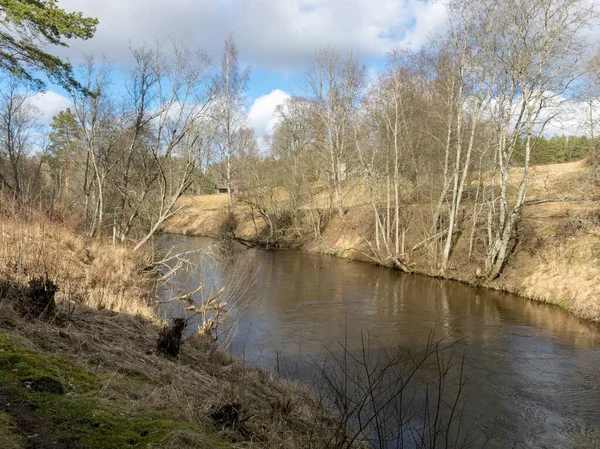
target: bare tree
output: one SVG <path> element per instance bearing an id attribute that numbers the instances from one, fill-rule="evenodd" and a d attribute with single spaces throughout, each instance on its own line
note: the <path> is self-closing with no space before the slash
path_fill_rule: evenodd
<path id="1" fill-rule="evenodd" d="M 168 57 L 159 45 L 153 50 L 143 48 L 132 51 L 136 65 L 129 78 L 129 87 L 119 129 L 122 135 L 122 164 L 116 183 L 120 200 L 117 205 L 114 218 L 115 228 L 113 235 L 123 242 L 129 235 L 136 221 L 142 220 L 150 230 L 136 247 L 143 245 L 176 209 L 176 202 L 189 186 L 212 137 L 212 130 L 208 123 L 208 109 L 213 100 L 213 96 L 209 73 L 210 61 L 203 51 L 193 52 L 186 48 L 174 43 L 172 47 L 172 56 Z"/>
<path id="2" fill-rule="evenodd" d="M 447 3 L 450 26 L 448 36 L 440 42 L 447 49 L 444 70 L 447 70 L 450 80 L 448 94 L 449 111 L 445 154 L 444 181 L 438 206 L 438 212 L 450 192 L 450 203 L 447 214 L 447 226 L 440 264 L 440 273 L 446 273 L 450 256 L 455 240 L 455 230 L 472 159 L 477 131 L 481 125 L 482 114 L 491 100 L 491 88 L 495 81 L 493 72 L 490 67 L 494 46 L 492 28 L 488 15 L 487 4 L 474 4 L 457 1 Z"/>
<path id="3" fill-rule="evenodd" d="M 318 191 L 315 186 L 315 182 L 318 178 L 317 150 L 314 146 L 311 122 L 311 110 L 310 103 L 303 98 L 293 97 L 279 107 L 276 113 L 279 121 L 275 128 L 271 146 L 272 155 L 279 162 L 279 166 L 282 172 L 279 178 L 289 195 L 289 206 L 297 235 L 306 214 L 315 238 L 320 238 L 322 228 L 325 218 L 322 213 L 316 198 Z"/>
<path id="4" fill-rule="evenodd" d="M 406 51 L 395 50 L 388 55 L 388 62 L 384 71 L 370 90 L 362 109 L 360 130 L 355 126 L 355 138 L 358 157 L 363 170 L 363 177 L 367 184 L 374 214 L 375 232 L 375 257 L 380 263 L 393 265 L 406 271 L 410 271 L 406 263 L 405 236 L 409 226 L 402 218 L 402 203 L 410 193 L 416 182 L 417 172 L 418 148 L 421 143 L 421 125 L 423 102 L 418 70 L 414 63 L 414 56 Z"/>
<path id="5" fill-rule="evenodd" d="M 95 209 L 90 229 L 90 235 L 103 231 L 107 215 L 112 217 L 113 242 L 128 240 L 136 223 L 140 225 L 135 248 L 140 248 L 151 238 L 167 219 L 178 210 L 177 201 L 189 187 L 196 171 L 214 135 L 214 127 L 210 121 L 209 110 L 214 98 L 209 59 L 203 51 L 194 52 L 174 42 L 169 52 L 165 52 L 159 43 L 153 50 L 143 47 L 132 51 L 135 65 L 127 81 L 127 95 L 118 102 L 110 88 L 110 66 L 105 64 L 97 66 L 90 58 L 84 68 L 86 87 L 94 95 L 87 95 L 75 92 L 73 96 L 75 113 L 82 131 L 81 136 L 87 155 L 83 184 L 86 197 L 86 218 L 90 193 L 95 195 Z"/>
<path id="6" fill-rule="evenodd" d="M 150 123 L 160 115 L 161 111 L 157 106 L 157 87 L 160 75 L 160 67 L 156 66 L 158 54 L 147 48 L 132 49 L 132 55 L 135 61 L 135 66 L 127 81 L 127 95 L 121 119 L 121 131 L 124 135 L 123 140 L 123 169 L 116 181 L 118 191 L 121 197 L 115 211 L 113 236 L 123 242 L 127 238 L 153 183 L 158 176 L 153 163 L 148 163 L 148 153 L 144 145 L 140 140 L 144 137 L 144 133 L 150 133 Z M 145 167 L 145 172 L 140 176 L 136 176 L 136 168 Z M 136 181 L 140 182 L 136 187 L 131 185 Z"/>
<path id="7" fill-rule="evenodd" d="M 40 113 L 31 102 L 32 92 L 22 87 L 17 79 L 11 76 L 8 79 L 4 89 L 0 93 L 0 158 L 0 183 L 10 189 L 17 198 L 21 196 L 25 187 L 24 174 L 24 166 L 26 159 L 34 144 L 35 133 L 40 129 L 39 123 Z M 9 170 L 2 167 L 4 158 L 8 160 Z"/>
<path id="8" fill-rule="evenodd" d="M 219 137 L 217 145 L 224 167 L 223 174 L 227 187 L 229 214 L 233 213 L 233 181 L 235 174 L 236 157 L 239 153 L 239 142 L 235 139 L 240 136 L 239 131 L 247 126 L 243 102 L 246 88 L 250 73 L 248 68 L 242 71 L 239 66 L 237 49 L 232 34 L 226 39 L 220 73 L 215 82 L 215 89 L 219 103 L 215 109 Z"/>
<path id="9" fill-rule="evenodd" d="M 311 59 L 303 79 L 303 89 L 307 99 L 313 107 L 315 122 L 313 133 L 328 163 L 328 176 L 335 198 L 336 207 L 339 215 L 344 215 L 342 182 L 349 170 L 350 160 L 347 155 L 353 147 L 352 137 L 353 133 L 352 121 L 359 104 L 365 76 L 365 70 L 354 55 L 350 54 L 344 58 L 332 49 L 326 48 L 316 52 Z"/>
<path id="10" fill-rule="evenodd" d="M 101 231 L 104 224 L 105 202 L 105 188 L 108 176 L 119 162 L 117 150 L 117 142 L 120 135 L 117 124 L 114 119 L 114 103 L 109 95 L 112 67 L 105 61 L 97 65 L 92 57 L 87 57 L 85 63 L 81 68 L 81 75 L 86 92 L 74 90 L 72 96 L 74 106 L 73 110 L 81 129 L 81 136 L 83 145 L 86 150 L 86 160 L 83 187 L 83 191 L 85 198 L 85 222 L 91 236 Z M 95 202 L 90 224 L 89 214 L 90 200 Z M 86 94 L 91 91 L 92 95 Z"/>
<path id="11" fill-rule="evenodd" d="M 491 2 L 486 9 L 488 20 L 493 26 L 496 80 L 493 91 L 490 112 L 496 132 L 494 181 L 498 187 L 490 189 L 490 204 L 491 209 L 489 227 L 491 239 L 486 261 L 487 279 L 494 279 L 500 274 L 511 251 L 511 245 L 521 214 L 526 195 L 532 147 L 532 137 L 542 132 L 549 118 L 544 112 L 550 105 L 554 106 L 567 92 L 570 85 L 581 73 L 576 63 L 581 57 L 584 49 L 580 31 L 591 23 L 594 6 L 583 0 L 512 0 L 501 5 Z M 524 165 L 516 176 L 511 176 L 514 152 L 520 139 L 524 142 L 525 152 Z"/>
<path id="12" fill-rule="evenodd" d="M 155 234 L 165 221 L 179 210 L 177 202 L 189 187 L 202 158 L 213 136 L 209 118 L 209 113 L 214 97 L 209 75 L 210 60 L 203 51 L 192 52 L 184 47 L 173 45 L 173 59 L 170 64 L 158 49 L 155 53 L 155 66 L 157 108 L 159 112 L 154 120 L 152 132 L 145 154 L 149 165 L 154 166 L 151 171 L 145 173 L 144 186 L 140 193 L 142 200 L 146 198 L 152 186 L 156 185 L 157 193 L 154 200 L 148 231 L 136 244 L 135 249 L 139 249 Z M 143 201 L 133 210 L 132 215 L 138 214 Z"/>

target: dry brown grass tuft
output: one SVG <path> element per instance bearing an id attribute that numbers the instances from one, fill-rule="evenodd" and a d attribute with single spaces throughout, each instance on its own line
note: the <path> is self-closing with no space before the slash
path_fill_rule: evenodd
<path id="1" fill-rule="evenodd" d="M 56 298 L 58 302 L 81 303 L 96 309 L 107 309 L 152 318 L 153 313 L 148 301 L 148 289 L 150 278 L 142 272 L 149 259 L 142 253 L 133 254 L 129 248 L 121 246 L 114 246 L 108 241 L 87 238 L 76 233 L 67 225 L 51 220 L 41 212 L 32 210 L 9 213 L 4 209 L 0 215 L 0 280 L 15 282 L 26 285 L 29 279 L 36 277 L 47 277 L 60 286 Z"/>
<path id="2" fill-rule="evenodd" d="M 564 241 L 555 246 L 549 246 L 539 253 L 536 262 L 536 267 L 532 273 L 522 279 L 522 287 L 518 289 L 521 294 L 534 299 L 558 305 L 569 310 L 578 316 L 596 322 L 600 322 L 600 239 L 596 235 L 590 234 L 576 238 L 572 238 Z"/>

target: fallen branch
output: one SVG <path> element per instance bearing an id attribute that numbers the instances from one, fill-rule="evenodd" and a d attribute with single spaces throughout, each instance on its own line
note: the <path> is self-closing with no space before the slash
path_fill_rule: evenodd
<path id="1" fill-rule="evenodd" d="M 436 239 L 439 238 L 443 238 L 448 232 L 447 228 L 446 230 L 445 230 L 425 239 L 414 246 L 412 247 L 411 252 L 413 252 L 419 249 L 431 241 Z M 463 230 L 462 229 L 458 227 L 453 231 L 453 235 L 461 232 Z"/>

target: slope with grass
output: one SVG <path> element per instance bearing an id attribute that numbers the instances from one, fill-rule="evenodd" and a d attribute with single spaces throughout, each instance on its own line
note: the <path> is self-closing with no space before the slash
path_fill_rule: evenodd
<path id="1" fill-rule="evenodd" d="M 475 273 L 483 266 L 485 258 L 481 246 L 476 244 L 473 251 L 469 251 L 469 232 L 462 232 L 453 251 L 445 277 L 514 293 L 533 299 L 558 305 L 585 319 L 600 323 L 600 215 L 600 186 L 594 183 L 593 168 L 588 166 L 585 161 L 532 167 L 527 200 L 518 231 L 517 245 L 499 279 L 481 284 Z M 327 225 L 320 239 L 290 237 L 287 244 L 307 250 L 325 253 L 352 259 L 372 260 L 369 255 L 370 242 L 374 241 L 372 212 L 366 191 L 358 182 L 347 182 L 345 195 L 348 211 L 344 217 L 334 217 Z M 226 210 L 226 195 L 207 195 L 185 198 L 182 204 L 185 208 L 165 225 L 165 232 L 216 237 L 229 228 Z M 411 248 L 423 240 L 421 217 L 431 212 L 431 205 L 425 204 L 406 205 L 405 212 L 412 220 L 406 236 L 406 247 Z M 252 215 L 250 210 L 240 202 L 235 209 L 236 236 L 251 240 L 263 224 Z M 437 268 L 431 264 L 431 258 L 423 248 L 410 253 L 410 263 L 415 272 L 437 276 Z"/>
<path id="2" fill-rule="evenodd" d="M 247 368 L 216 348 L 211 340 L 198 335 L 185 342 L 178 357 L 167 357 L 157 352 L 157 339 L 163 324 L 154 315 L 148 296 L 151 277 L 146 268 L 148 258 L 127 248 L 80 236 L 61 223 L 56 223 L 37 213 L 15 213 L 2 209 L 0 216 L 0 447 L 10 449 L 45 448 L 194 448 L 237 447 L 270 448 L 321 447 L 325 433 L 315 432 L 315 426 L 328 420 L 325 410 L 310 394 L 294 384 L 282 382 L 257 369 Z M 55 306 L 36 313 L 23 306 L 40 294 L 31 279 L 49 279 L 59 288 L 54 298 Z"/>

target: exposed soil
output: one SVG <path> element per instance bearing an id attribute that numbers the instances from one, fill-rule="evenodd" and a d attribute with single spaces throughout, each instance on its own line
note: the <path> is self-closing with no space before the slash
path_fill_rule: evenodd
<path id="1" fill-rule="evenodd" d="M 6 389 L 0 389 L 0 409 L 11 416 L 16 426 L 25 438 L 25 449 L 73 449 L 79 447 L 75 438 L 63 435 L 59 432 L 51 421 L 36 414 L 35 408 L 31 405 L 23 401 L 19 394 Z"/>
<path id="2" fill-rule="evenodd" d="M 34 391 L 41 392 L 46 392 L 56 394 L 64 394 L 65 392 L 63 385 L 59 382 L 51 378 L 47 377 L 41 377 L 41 378 L 28 381 L 24 382 L 26 388 L 30 388 Z"/>

